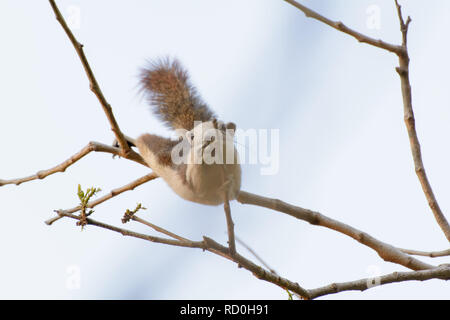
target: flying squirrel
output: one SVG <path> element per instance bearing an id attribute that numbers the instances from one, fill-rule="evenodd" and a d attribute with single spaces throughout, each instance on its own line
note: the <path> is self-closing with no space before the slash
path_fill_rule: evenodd
<path id="1" fill-rule="evenodd" d="M 175 140 L 148 133 L 142 134 L 136 139 L 125 137 L 131 145 L 137 147 L 141 155 L 150 168 L 166 182 L 174 192 L 184 199 L 198 203 L 209 205 L 221 205 L 225 200 L 232 200 L 236 198 L 241 186 L 241 170 L 238 153 L 234 145 L 234 134 L 236 127 L 233 122 L 225 123 L 218 121 L 214 113 L 201 98 L 191 83 L 187 72 L 176 59 L 165 58 L 151 62 L 140 73 L 140 86 L 154 112 L 166 125 L 175 130 L 180 139 Z"/>

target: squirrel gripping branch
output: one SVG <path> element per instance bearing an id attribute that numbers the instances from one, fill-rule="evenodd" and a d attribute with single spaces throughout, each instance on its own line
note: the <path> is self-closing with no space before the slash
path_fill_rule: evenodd
<path id="1" fill-rule="evenodd" d="M 130 143 L 135 145 L 146 162 L 178 195 L 187 200 L 208 205 L 218 205 L 224 203 L 225 199 L 230 200 L 235 199 L 240 189 L 241 183 L 241 171 L 238 154 L 234 144 L 234 132 L 236 128 L 234 123 L 225 124 L 217 119 L 215 115 L 199 96 L 195 88 L 191 85 L 187 71 L 183 69 L 178 60 L 163 59 L 151 63 L 140 72 L 140 85 L 155 114 L 170 127 L 178 133 L 179 139 L 174 140 L 147 133 L 140 136 L 135 140 L 127 137 Z"/>

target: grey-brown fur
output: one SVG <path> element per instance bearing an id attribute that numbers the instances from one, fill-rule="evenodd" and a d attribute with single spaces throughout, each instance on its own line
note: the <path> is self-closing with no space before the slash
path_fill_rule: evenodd
<path id="1" fill-rule="evenodd" d="M 188 73 L 181 65 L 178 60 L 166 58 L 150 62 L 148 66 L 141 71 L 140 78 L 141 88 L 145 93 L 149 101 L 154 107 L 153 111 L 159 117 L 168 125 L 175 129 L 182 129 L 191 130 L 194 126 L 194 121 L 207 121 L 212 120 L 215 116 L 208 106 L 201 98 L 190 82 Z"/>
<path id="2" fill-rule="evenodd" d="M 139 139 L 143 140 L 150 150 L 157 156 L 158 160 L 162 165 L 167 166 L 174 166 L 171 159 L 171 155 L 172 149 L 175 145 L 179 143 L 179 141 L 166 138 L 157 135 L 151 134 L 143 134 Z"/>
<path id="3" fill-rule="evenodd" d="M 183 129 L 183 132 L 178 132 L 180 140 L 173 140 L 150 134 L 144 134 L 137 138 L 134 143 L 138 148 L 141 155 L 154 172 L 164 179 L 172 189 L 181 197 L 187 200 L 208 205 L 218 205 L 224 203 L 225 199 L 231 200 L 235 199 L 240 189 L 241 181 L 241 171 L 237 152 L 233 144 L 233 132 L 236 127 L 233 123 L 225 123 L 218 121 L 214 114 L 202 100 L 195 89 L 190 83 L 187 72 L 183 69 L 177 60 L 171 60 L 166 58 L 149 64 L 149 66 L 141 71 L 141 87 L 153 107 L 153 112 L 173 129 Z M 224 164 L 226 152 L 225 145 L 227 141 L 233 146 L 235 156 L 233 164 Z M 212 164 L 204 161 L 204 150 L 212 144 L 216 146 L 211 152 L 211 156 L 220 161 Z M 223 141 L 213 139 L 208 135 L 209 130 L 221 131 L 221 135 L 213 136 Z M 178 150 L 184 154 L 172 154 Z"/>
<path id="4" fill-rule="evenodd" d="M 181 164 L 175 165 L 172 161 L 171 154 L 173 147 L 179 143 L 188 143 L 183 140 L 174 140 L 166 138 L 156 135 L 147 133 L 140 136 L 139 139 L 144 142 L 146 146 L 151 152 L 157 156 L 158 161 L 161 165 L 168 166 L 175 168 L 178 172 L 183 182 L 186 183 L 186 175 L 187 165 L 185 160 Z M 183 157 L 187 157 L 187 155 L 180 155 Z"/>

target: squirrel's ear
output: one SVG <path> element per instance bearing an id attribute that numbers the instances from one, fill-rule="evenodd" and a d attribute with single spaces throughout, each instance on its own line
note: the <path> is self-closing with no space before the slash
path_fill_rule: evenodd
<path id="1" fill-rule="evenodd" d="M 226 124 L 226 128 L 234 131 L 236 130 L 236 124 L 232 122 L 230 122 Z"/>
<path id="2" fill-rule="evenodd" d="M 228 132 L 230 132 L 234 137 L 234 135 L 236 128 L 236 124 L 232 122 L 230 122 L 226 124 L 226 128 Z"/>

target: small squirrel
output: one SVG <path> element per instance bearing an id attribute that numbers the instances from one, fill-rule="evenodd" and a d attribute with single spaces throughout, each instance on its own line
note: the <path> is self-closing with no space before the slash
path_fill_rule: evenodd
<path id="1" fill-rule="evenodd" d="M 174 140 L 147 133 L 140 136 L 135 140 L 126 138 L 139 149 L 140 154 L 153 171 L 161 177 L 178 195 L 187 200 L 208 205 L 218 205 L 224 203 L 225 199 L 231 200 L 236 198 L 241 186 L 241 171 L 238 154 L 233 140 L 236 127 L 234 123 L 225 124 L 217 119 L 215 115 L 202 100 L 195 88 L 191 85 L 187 71 L 181 65 L 178 60 L 166 58 L 152 62 L 140 72 L 140 85 L 154 112 L 158 117 L 179 134 L 179 140 Z"/>

